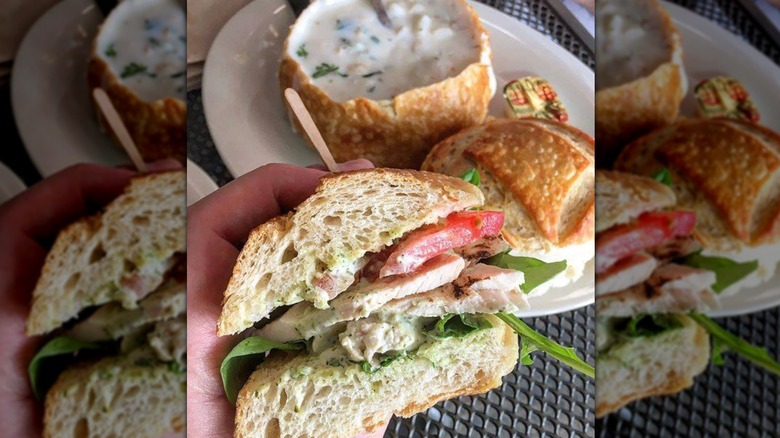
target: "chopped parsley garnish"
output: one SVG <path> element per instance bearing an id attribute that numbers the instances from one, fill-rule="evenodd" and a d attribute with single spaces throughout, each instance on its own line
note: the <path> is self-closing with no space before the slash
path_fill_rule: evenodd
<path id="1" fill-rule="evenodd" d="M 113 43 L 109 45 L 104 52 L 105 56 L 111 58 L 115 57 L 117 53 L 116 52 Z"/>
<path id="2" fill-rule="evenodd" d="M 372 93 L 376 90 L 376 86 L 374 86 L 370 87 L 367 91 L 369 92 L 367 93 Z"/>
<path id="3" fill-rule="evenodd" d="M 377 36 L 373 35 L 370 38 L 372 42 L 373 42 L 377 44 L 381 43 L 380 42 L 380 40 Z"/>
<path id="4" fill-rule="evenodd" d="M 313 75 L 315 79 L 322 77 L 331 73 L 336 73 L 342 77 L 346 77 L 349 75 L 342 73 L 338 72 L 339 67 L 335 65 L 327 63 L 322 63 L 317 66 Z"/>
<path id="5" fill-rule="evenodd" d="M 336 22 L 336 29 L 338 30 L 342 30 L 349 26 L 349 22 L 345 22 L 339 19 L 337 19 Z"/>
<path id="6" fill-rule="evenodd" d="M 368 78 L 384 73 L 380 70 L 376 70 L 378 71 L 371 72 L 361 76 L 364 78 Z"/>
<path id="7" fill-rule="evenodd" d="M 133 62 L 131 62 L 125 66 L 120 76 L 124 79 L 133 76 L 140 74 L 146 74 L 150 77 L 156 77 L 155 73 L 149 73 L 147 70 L 147 66 Z"/>
<path id="8" fill-rule="evenodd" d="M 308 56 L 309 54 L 305 47 L 305 44 L 301 44 L 296 53 L 299 57 L 304 58 Z"/>
<path id="9" fill-rule="evenodd" d="M 159 40 L 153 37 L 152 37 L 148 39 L 150 45 L 154 47 L 159 47 L 161 43 L 160 42 Z"/>

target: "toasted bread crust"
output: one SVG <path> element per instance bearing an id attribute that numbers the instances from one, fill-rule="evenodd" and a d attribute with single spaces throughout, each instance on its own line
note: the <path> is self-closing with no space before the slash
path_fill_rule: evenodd
<path id="1" fill-rule="evenodd" d="M 260 365 L 240 391 L 238 397 L 234 437 L 344 437 L 374 430 L 385 422 L 390 415 L 411 416 L 428 408 L 441 401 L 460 396 L 482 393 L 500 385 L 502 377 L 512 371 L 517 365 L 518 337 L 510 327 L 494 316 L 486 315 L 493 327 L 458 340 L 435 341 L 430 348 L 446 355 L 446 370 L 434 366 L 424 351 L 421 356 L 397 361 L 373 374 L 366 373 L 356 364 L 333 366 L 311 361 L 312 357 L 302 354 L 275 351 Z M 292 371 L 301 368 L 309 369 L 308 373 L 300 376 Z M 486 354 L 469 354 L 472 349 L 478 349 Z M 316 435 L 305 432 L 316 427 Z M 351 403 L 341 403 L 347 397 Z M 388 397 L 391 392 L 398 397 Z"/>
<path id="2" fill-rule="evenodd" d="M 680 104 L 687 90 L 687 80 L 685 76 L 681 38 L 664 7 L 656 0 L 651 1 L 659 16 L 665 37 L 671 47 L 670 55 L 667 61 L 658 66 L 651 74 L 617 86 L 596 90 L 596 136 L 599 140 L 597 159 L 600 167 L 609 167 L 625 144 L 654 129 L 673 122 L 678 117 Z"/>
<path id="3" fill-rule="evenodd" d="M 76 285 L 82 281 L 80 272 L 63 272 L 63 266 L 68 267 L 78 263 L 80 268 L 85 268 L 87 245 L 96 245 L 109 252 L 108 257 L 92 261 L 90 265 L 103 266 L 100 272 L 126 276 L 138 272 L 138 268 L 145 257 L 151 257 L 156 262 L 172 257 L 174 253 L 183 253 L 186 249 L 184 200 L 181 201 L 181 217 L 165 218 L 172 223 L 166 224 L 173 232 L 143 248 L 127 242 L 133 235 L 131 217 L 136 214 L 155 215 L 149 212 L 133 211 L 127 207 L 143 204 L 142 195 L 154 187 L 160 187 L 160 196 L 167 197 L 184 196 L 185 175 L 182 169 L 133 177 L 123 194 L 106 206 L 103 212 L 78 220 L 61 230 L 46 258 L 33 293 L 33 300 L 26 331 L 28 336 L 43 334 L 49 332 L 75 316 L 86 307 L 112 301 L 122 301 L 124 306 L 131 307 L 127 301 L 134 299 L 126 293 L 107 293 L 105 284 L 93 284 L 85 296 L 73 296 L 70 281 L 62 281 L 62 276 L 74 277 L 77 273 Z M 110 226 L 127 233 L 113 238 L 99 234 Z M 122 267 L 123 258 L 137 265 L 129 271 Z M 108 247 L 102 247 L 103 243 L 119 246 L 114 252 Z M 146 226 L 150 228 L 161 225 L 147 217 L 151 221 Z M 125 277 L 108 279 L 118 285 Z M 132 247 L 133 251 L 129 253 L 126 247 Z"/>
<path id="4" fill-rule="evenodd" d="M 698 225 L 696 232 L 706 246 L 734 246 L 725 242 L 720 244 L 721 235 L 728 235 L 725 240 L 731 239 L 751 246 L 775 242 L 780 238 L 780 191 L 777 187 L 780 183 L 780 135 L 762 127 L 747 122 L 729 119 L 692 119 L 681 121 L 651 133 L 628 145 L 615 162 L 616 169 L 649 175 L 664 167 L 670 168 L 673 175 L 673 187 L 681 206 L 695 209 L 702 219 L 718 224 L 709 231 Z M 706 204 L 706 208 L 702 207 L 700 200 Z"/>
<path id="5" fill-rule="evenodd" d="M 96 88 L 104 89 L 128 130 L 144 161 L 151 162 L 166 158 L 172 158 L 184 164 L 186 160 L 186 103 L 180 99 L 171 97 L 150 102 L 145 102 L 138 98 L 134 92 L 120 82 L 116 75 L 102 59 L 94 48 L 97 38 L 93 44 L 93 53 L 88 65 L 88 75 L 87 79 L 90 92 Z M 102 117 L 98 117 L 102 127 L 119 146 L 116 135 Z M 95 112 L 99 114 L 97 107 Z"/>
<path id="6" fill-rule="evenodd" d="M 674 205 L 676 201 L 674 192 L 667 186 L 650 178 L 623 172 L 603 170 L 599 169 L 596 173 L 596 207 L 598 214 L 596 221 L 596 232 L 598 233 L 619 224 L 627 223 L 634 219 L 644 212 L 659 210 Z"/>
<path id="7" fill-rule="evenodd" d="M 288 54 L 289 37 L 285 44 L 279 74 L 280 88 L 282 93 L 288 88 L 294 88 L 300 95 L 334 157 L 339 162 L 360 158 L 370 159 L 377 167 L 419 168 L 431 146 L 462 129 L 482 122 L 487 114 L 488 105 L 494 91 L 491 87 L 492 73 L 490 65 L 476 62 L 468 66 L 458 75 L 428 86 L 409 90 L 390 100 L 376 101 L 362 97 L 343 102 L 335 102 L 321 89 L 314 85 L 299 63 Z M 457 0 L 459 7 L 467 8 L 471 16 L 471 23 L 481 44 L 482 59 L 490 58 L 490 48 L 487 34 L 475 12 L 464 0 Z M 304 131 L 295 117 L 290 117 L 296 131 L 300 133 Z M 310 145 L 310 140 L 302 134 Z"/>
<path id="8" fill-rule="evenodd" d="M 694 336 L 691 345 L 679 346 L 686 349 L 686 354 L 689 358 L 689 367 L 680 370 L 670 369 L 657 371 L 667 373 L 661 385 L 651 387 L 647 387 L 610 402 L 602 401 L 597 395 L 596 418 L 602 417 L 619 409 L 634 401 L 649 397 L 674 394 L 692 386 L 694 377 L 704 371 L 708 364 L 710 355 L 709 334 L 697 324 L 693 324 Z M 605 377 L 598 384 L 609 385 L 621 384 L 621 382 L 607 382 Z"/>
<path id="9" fill-rule="evenodd" d="M 308 300 L 320 306 L 326 305 L 313 286 L 314 282 L 337 264 L 349 265 L 368 252 L 377 252 L 392 243 L 394 239 L 425 224 L 436 222 L 451 212 L 483 205 L 484 197 L 478 188 L 458 178 L 427 172 L 393 169 L 369 169 L 328 175 L 322 178 L 314 194 L 297 208 L 295 214 L 263 224 L 252 231 L 234 266 L 233 274 L 225 291 L 217 332 L 221 335 L 237 333 L 266 317 L 273 308 Z M 372 197 L 364 196 L 366 186 L 374 183 Z M 293 250 L 294 255 L 286 261 L 285 249 Z M 382 206 L 370 205 L 381 200 L 384 195 L 386 202 Z M 330 226 L 324 222 L 327 217 L 339 224 Z M 362 227 L 371 220 L 371 230 Z M 341 290 L 332 291 L 337 294 L 350 285 L 346 283 Z M 291 283 L 290 276 L 295 276 L 296 281 Z M 351 197 L 351 202 L 339 201 Z"/>
<path id="10" fill-rule="evenodd" d="M 534 228 L 536 239 L 543 239 L 555 246 L 565 246 L 593 240 L 594 202 L 592 183 L 594 143 L 592 137 L 577 129 L 559 122 L 530 119 L 495 120 L 463 131 L 436 145 L 424 162 L 421 168 L 457 176 L 472 166 L 480 171 L 482 188 L 486 195 L 486 208 L 504 210 L 507 216 L 503 234 L 512 247 L 523 248 L 528 241 L 527 228 Z M 523 212 L 516 213 L 507 202 L 519 205 Z M 570 215 L 575 217 L 564 225 Z M 572 202 L 572 198 L 577 198 L 580 202 Z M 578 190 L 584 191 L 577 197 Z"/>

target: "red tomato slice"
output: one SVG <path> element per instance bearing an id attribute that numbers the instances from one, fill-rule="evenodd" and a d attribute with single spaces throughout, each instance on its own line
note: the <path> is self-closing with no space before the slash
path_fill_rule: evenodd
<path id="1" fill-rule="evenodd" d="M 380 273 L 380 277 L 410 273 L 414 271 L 430 259 L 451 249 L 461 247 L 469 244 L 484 237 L 497 235 L 503 226 L 504 216 L 503 212 L 489 211 L 473 211 L 451 213 L 446 219 L 444 225 L 431 225 L 412 232 L 404 239 L 390 255 Z"/>
<path id="2" fill-rule="evenodd" d="M 694 227 L 696 219 L 695 213 L 691 211 L 663 211 L 661 212 L 649 212 L 641 214 L 635 223 L 617 226 L 602 233 L 596 241 L 596 274 L 602 273 L 618 261 L 641 250 L 662 244 L 674 237 L 687 235 L 691 233 Z"/>

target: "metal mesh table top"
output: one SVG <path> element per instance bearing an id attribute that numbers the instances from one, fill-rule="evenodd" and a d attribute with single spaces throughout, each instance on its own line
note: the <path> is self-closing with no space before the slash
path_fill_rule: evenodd
<path id="1" fill-rule="evenodd" d="M 501 387 L 480 396 L 462 397 L 441 403 L 424 412 L 409 418 L 394 417 L 386 433 L 386 437 L 451 437 L 578 436 L 595 437 L 595 387 L 593 379 L 587 379 L 557 361 L 537 352 L 532 366 L 517 366 L 514 372 L 504 378 Z M 543 0 L 522 1 L 482 0 L 480 1 L 517 18 L 534 29 L 546 35 L 578 57 L 590 68 L 594 68 L 594 57 Z M 537 330 L 564 345 L 574 346 L 580 355 L 586 355 L 586 361 L 592 365 L 595 361 L 594 337 L 595 315 L 593 306 L 549 317 L 525 320 Z M 216 151 L 206 125 L 200 91 L 188 92 L 188 156 L 208 173 L 220 185 L 226 184 L 232 177 Z"/>

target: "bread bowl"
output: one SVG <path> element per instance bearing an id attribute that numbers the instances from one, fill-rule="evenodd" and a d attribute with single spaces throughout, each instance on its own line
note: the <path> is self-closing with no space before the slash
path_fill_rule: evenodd
<path id="1" fill-rule="evenodd" d="M 418 168 L 433 145 L 463 128 L 482 122 L 495 89 L 488 36 L 473 9 L 463 0 L 431 1 L 394 0 L 384 2 L 393 25 L 390 29 L 382 26 L 369 2 L 358 0 L 315 0 L 301 15 L 292 27 L 285 43 L 279 73 L 280 89 L 293 88 L 299 93 L 335 158 L 340 161 L 364 157 L 383 167 Z M 303 132 L 292 116 L 295 130 Z"/>
<path id="2" fill-rule="evenodd" d="M 683 120 L 654 131 L 627 145 L 615 163 L 615 169 L 651 176 L 666 168 L 671 177 L 671 188 L 675 192 L 679 206 L 695 210 L 698 216 L 694 233 L 704 247 L 703 255 L 724 256 L 740 262 L 759 260 L 759 268 L 743 281 L 731 287 L 750 287 L 765 281 L 772 276 L 780 258 L 778 247 L 780 240 L 780 135 L 762 126 L 744 121 L 723 118 Z"/>
<path id="3" fill-rule="evenodd" d="M 164 158 L 174 158 L 183 163 L 186 157 L 185 57 L 186 53 L 185 14 L 177 0 L 125 0 L 113 9 L 102 25 L 94 41 L 88 68 L 88 89 L 103 88 L 116 108 L 145 161 L 153 161 Z M 104 129 L 113 136 L 109 127 L 104 124 Z"/>
<path id="4" fill-rule="evenodd" d="M 475 167 L 481 176 L 479 186 L 486 198 L 484 209 L 504 211 L 506 217 L 502 234 L 515 252 L 548 261 L 567 260 L 567 271 L 548 285 L 561 286 L 582 276 L 585 264 L 595 256 L 593 246 L 595 217 L 594 178 L 594 139 L 587 134 L 567 124 L 555 121 L 529 118 L 496 120 L 460 132 L 435 146 L 422 165 L 423 170 L 458 176 Z"/>
<path id="5" fill-rule="evenodd" d="M 687 90 L 687 81 L 683 65 L 683 54 L 680 36 L 668 14 L 658 0 L 605 0 L 600 3 L 597 12 L 597 56 L 599 60 L 596 67 L 596 136 L 599 140 L 599 163 L 610 163 L 625 143 L 653 129 L 672 122 L 678 116 L 680 103 Z"/>

